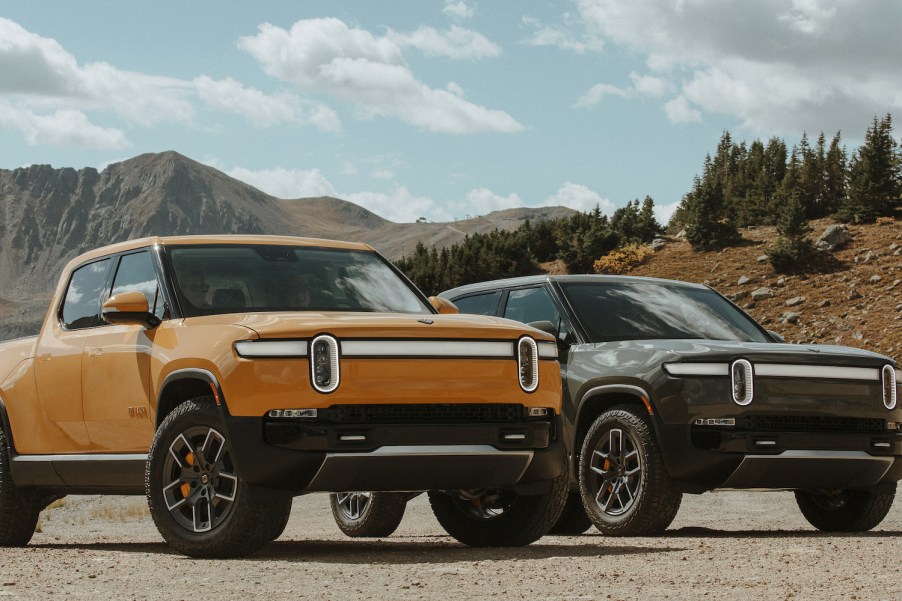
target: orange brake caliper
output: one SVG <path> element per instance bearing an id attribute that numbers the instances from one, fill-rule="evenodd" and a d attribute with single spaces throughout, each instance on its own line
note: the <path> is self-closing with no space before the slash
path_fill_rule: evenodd
<path id="1" fill-rule="evenodd" d="M 190 492 L 191 488 L 190 483 L 184 481 L 180 486 L 180 490 L 184 498 L 187 498 Z M 185 459 L 189 466 L 193 466 L 196 460 L 195 456 L 193 452 L 189 452 Z"/>

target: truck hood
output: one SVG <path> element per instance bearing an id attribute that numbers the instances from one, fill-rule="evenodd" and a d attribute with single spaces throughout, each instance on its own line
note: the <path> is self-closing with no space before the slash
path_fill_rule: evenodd
<path id="1" fill-rule="evenodd" d="M 552 336 L 518 322 L 501 318 L 475 315 L 397 314 L 346 312 L 284 312 L 278 313 L 228 314 L 189 318 L 190 323 L 213 325 L 217 324 L 242 326 L 254 331 L 260 338 L 310 338 L 319 334 L 327 333 L 340 338 L 395 338 L 418 339 L 492 339 L 514 340 L 527 333 L 537 340 L 554 341 Z"/>
<path id="2" fill-rule="evenodd" d="M 714 362 L 722 361 L 726 362 L 741 358 L 762 363 L 782 363 L 816 365 L 857 366 L 878 367 L 888 364 L 897 366 L 895 361 L 883 355 L 860 349 L 842 346 L 808 344 L 758 343 L 730 341 L 694 340 L 647 340 L 645 341 L 625 341 L 594 344 L 595 349 L 611 351 L 613 347 L 623 351 L 638 351 L 643 350 L 656 354 L 666 362 L 675 361 Z M 672 359 L 661 355 L 666 354 L 674 356 Z"/>

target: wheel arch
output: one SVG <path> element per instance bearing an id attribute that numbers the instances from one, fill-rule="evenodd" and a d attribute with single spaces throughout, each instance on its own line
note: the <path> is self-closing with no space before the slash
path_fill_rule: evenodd
<path id="1" fill-rule="evenodd" d="M 158 428 L 167 415 L 181 403 L 196 397 L 212 395 L 217 405 L 227 412 L 224 396 L 218 380 L 214 374 L 208 370 L 199 368 L 188 368 L 175 371 L 167 375 L 163 381 L 157 398 L 156 417 L 155 427 Z"/>
<path id="2" fill-rule="evenodd" d="M 575 470 L 583 440 L 594 422 L 602 413 L 615 406 L 622 405 L 634 406 L 650 418 L 655 435 L 657 437 L 657 424 L 654 418 L 655 410 L 651 395 L 644 387 L 634 384 L 616 383 L 618 384 L 601 384 L 589 387 L 582 396 L 578 405 L 576 420 L 574 427 L 573 463 L 572 468 Z"/>

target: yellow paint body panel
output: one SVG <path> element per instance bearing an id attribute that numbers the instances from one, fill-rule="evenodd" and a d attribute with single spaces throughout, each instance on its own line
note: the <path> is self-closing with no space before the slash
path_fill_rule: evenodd
<path id="1" fill-rule="evenodd" d="M 553 360 L 539 361 L 540 385 L 534 393 L 526 393 L 519 387 L 517 362 L 513 350 L 524 333 L 542 341 L 553 341 L 549 335 L 505 319 L 468 315 L 285 312 L 279 313 L 237 313 L 167 320 L 151 330 L 138 325 L 109 325 L 72 331 L 62 328 L 56 315 L 71 272 L 85 262 L 119 252 L 155 246 L 222 243 L 289 244 L 372 251 L 367 245 L 273 236 L 196 236 L 136 240 L 92 251 L 72 260 L 64 270 L 39 337 L 0 343 L 0 397 L 8 417 L 17 454 L 142 453 L 148 450 L 157 421 L 157 404 L 167 377 L 181 370 L 206 370 L 216 379 L 229 412 L 234 416 L 260 416 L 276 408 L 321 408 L 336 404 L 436 403 L 517 403 L 529 407 L 546 407 L 560 413 L 561 387 L 559 364 Z M 442 357 L 425 356 L 341 357 L 339 388 L 325 395 L 312 388 L 308 358 L 241 358 L 235 350 L 235 341 L 265 339 L 310 341 L 319 334 L 331 334 L 341 343 L 346 339 L 389 342 L 399 340 L 474 341 L 502 341 L 511 345 L 511 355 L 503 358 Z"/>

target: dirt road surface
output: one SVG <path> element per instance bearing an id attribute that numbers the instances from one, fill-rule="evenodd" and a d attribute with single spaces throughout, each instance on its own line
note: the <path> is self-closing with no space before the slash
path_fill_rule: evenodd
<path id="1" fill-rule="evenodd" d="M 902 502 L 898 499 L 886 520 L 870 534 L 826 535 L 813 530 L 802 518 L 790 493 L 719 492 L 685 497 L 677 519 L 663 538 L 605 538 L 593 530 L 579 537 L 549 536 L 525 548 L 470 549 L 447 537 L 433 517 L 424 495 L 412 500 L 399 530 L 387 539 L 348 539 L 335 528 L 325 494 L 296 498 L 290 522 L 283 536 L 250 558 L 239 560 L 193 560 L 173 553 L 157 533 L 140 497 L 69 497 L 42 515 L 41 530 L 26 548 L 0 550 L 0 599 L 165 599 L 169 600 L 266 599 L 442 599 L 566 600 L 647 599 L 902 599 Z"/>

